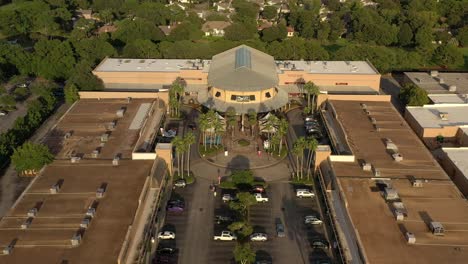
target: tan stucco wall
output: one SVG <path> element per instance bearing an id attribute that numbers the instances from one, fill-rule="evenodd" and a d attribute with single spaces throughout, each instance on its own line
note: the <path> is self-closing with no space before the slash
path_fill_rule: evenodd
<path id="1" fill-rule="evenodd" d="M 330 100 L 334 100 L 353 101 L 371 101 L 390 102 L 391 100 L 391 96 L 389 95 L 349 95 L 327 94 L 319 94 L 317 98 L 317 104 L 318 106 L 322 105 L 325 101 Z"/>
<path id="2" fill-rule="evenodd" d="M 175 79 L 179 77 L 184 79 L 188 84 L 207 84 L 207 79 L 208 73 L 201 70 L 182 70 L 178 72 L 108 72 L 92 71 L 96 76 L 103 80 L 104 83 L 130 83 L 149 84 L 153 83 L 158 84 L 171 84 Z"/>
<path id="3" fill-rule="evenodd" d="M 405 112 L 404 116 L 407 122 L 416 134 L 422 139 L 424 134 L 424 130 L 419 124 L 413 116 L 409 111 L 405 111 Z"/>
<path id="4" fill-rule="evenodd" d="M 210 92 L 211 96 L 212 96 L 217 99 L 220 100 L 231 103 L 241 103 L 243 102 L 232 101 L 230 96 L 235 95 L 247 96 L 254 95 L 256 100 L 252 100 L 248 102 L 255 103 L 263 102 L 265 101 L 273 98 L 277 93 L 275 89 L 276 88 L 270 88 L 259 91 L 250 92 L 240 91 L 231 91 L 213 87 Z M 270 92 L 271 96 L 272 97 L 268 98 L 264 95 L 268 92 Z M 221 93 L 220 97 L 215 97 L 216 92 L 220 92 Z"/>
<path id="5" fill-rule="evenodd" d="M 468 134 L 465 134 L 462 129 L 459 129 L 459 130 L 457 134 L 458 142 L 461 147 L 468 147 Z"/>
<path id="6" fill-rule="evenodd" d="M 169 96 L 168 92 L 118 92 L 96 91 L 79 91 L 79 95 L 81 99 L 108 99 L 127 98 L 129 97 L 137 99 L 140 98 L 154 98 L 154 99 L 158 98 L 164 102 L 167 107 L 168 104 Z"/>
<path id="7" fill-rule="evenodd" d="M 448 157 L 445 153 L 440 163 L 442 167 L 443 167 L 445 171 L 453 181 L 455 184 L 463 194 L 466 197 L 468 197 L 468 180 L 463 174 L 453 163 Z"/>
<path id="8" fill-rule="evenodd" d="M 311 81 L 320 86 L 322 85 L 327 86 L 334 86 L 340 83 L 344 86 L 367 86 L 379 92 L 380 82 L 380 74 L 328 74 L 310 73 L 306 73 L 302 71 L 282 71 L 284 73 L 278 74 L 279 80 L 279 84 L 283 85 L 287 83 L 293 83 L 299 80 L 303 80 L 306 82 Z"/>

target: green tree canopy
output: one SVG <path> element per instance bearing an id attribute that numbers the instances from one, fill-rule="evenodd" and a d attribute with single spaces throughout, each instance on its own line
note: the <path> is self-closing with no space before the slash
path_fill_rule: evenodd
<path id="1" fill-rule="evenodd" d="M 232 173 L 231 178 L 232 176 L 232 182 L 237 185 L 245 184 L 249 185 L 253 183 L 254 179 L 253 172 L 249 170 L 240 170 Z"/>
<path id="2" fill-rule="evenodd" d="M 285 26 L 281 24 L 278 25 L 263 29 L 261 33 L 261 39 L 266 42 L 271 42 L 277 40 L 277 41 L 285 39 L 287 35 L 287 31 L 286 26 Z"/>
<path id="3" fill-rule="evenodd" d="M 468 47 L 468 25 L 461 28 L 459 30 L 457 36 L 457 38 L 461 46 L 466 47 Z"/>
<path id="4" fill-rule="evenodd" d="M 27 170 L 33 170 L 37 171 L 41 169 L 45 165 L 49 164 L 53 161 L 54 157 L 50 152 L 48 146 L 41 144 L 35 144 L 30 142 L 26 142 L 21 146 L 15 149 L 11 159 L 16 170 L 20 172 Z"/>
<path id="5" fill-rule="evenodd" d="M 433 61 L 439 65 L 444 66 L 455 65 L 459 65 L 463 63 L 463 55 L 456 46 L 449 44 L 445 45 L 442 45 L 437 48 L 434 52 L 433 57 Z"/>
<path id="6" fill-rule="evenodd" d="M 251 247 L 249 243 L 244 243 L 242 244 L 236 244 L 236 246 L 234 250 L 234 257 L 236 261 L 242 264 L 254 263 L 255 259 L 255 254 Z"/>
<path id="7" fill-rule="evenodd" d="M 41 40 L 36 43 L 34 47 L 35 51 L 33 59 L 34 71 L 37 75 L 43 77 L 47 79 L 65 79 L 69 77 L 76 63 L 75 58 L 73 55 L 73 50 L 69 41 L 49 40 Z"/>
<path id="8" fill-rule="evenodd" d="M 261 14 L 262 14 L 262 17 L 269 20 L 272 19 L 273 19 L 277 16 L 278 12 L 278 9 L 274 6 L 265 6 Z"/>
<path id="9" fill-rule="evenodd" d="M 117 31 L 112 34 L 113 39 L 119 40 L 124 43 L 128 43 L 133 41 L 137 39 L 143 39 L 157 41 L 164 39 L 164 34 L 159 28 L 149 21 L 145 19 L 139 18 L 134 20 L 126 20 L 121 23 L 120 24 Z"/>
<path id="10" fill-rule="evenodd" d="M 204 34 L 200 27 L 200 25 L 187 22 L 180 24 L 172 30 L 168 38 L 173 41 L 186 40 L 197 40 L 201 38 Z"/>
<path id="11" fill-rule="evenodd" d="M 65 101 L 67 104 L 71 104 L 78 100 L 79 100 L 79 96 L 78 91 L 79 91 L 75 84 L 71 83 L 69 84 L 67 84 L 64 88 L 64 93 Z"/>
<path id="12" fill-rule="evenodd" d="M 140 58 L 144 59 L 153 58 L 159 58 L 160 54 L 158 48 L 156 44 L 150 40 L 137 39 L 129 43 L 125 46 L 123 50 L 123 54 L 125 57 L 134 58 Z"/>
<path id="13" fill-rule="evenodd" d="M 398 41 L 400 46 L 407 46 L 411 44 L 412 44 L 413 36 L 413 32 L 409 24 L 405 23 L 400 27 L 400 29 L 398 35 Z"/>
<path id="14" fill-rule="evenodd" d="M 237 41 L 251 39 L 254 37 L 256 30 L 256 26 L 252 24 L 248 24 L 236 22 L 225 28 L 225 38 L 229 40 Z M 253 27 L 254 31 L 252 29 Z"/>
<path id="15" fill-rule="evenodd" d="M 426 91 L 423 89 L 413 84 L 406 84 L 401 90 L 399 96 L 400 100 L 406 105 L 411 106 L 422 106 L 429 103 L 429 99 Z"/>

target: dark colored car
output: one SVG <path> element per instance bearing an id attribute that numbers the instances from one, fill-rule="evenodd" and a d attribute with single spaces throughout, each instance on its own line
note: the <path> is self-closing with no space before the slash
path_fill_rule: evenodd
<path id="1" fill-rule="evenodd" d="M 168 247 L 164 247 L 166 248 L 161 248 L 156 251 L 156 256 L 154 260 L 154 263 L 156 264 L 163 263 L 167 264 L 172 263 L 176 264 L 177 262 L 176 249 Z"/>
<path id="2" fill-rule="evenodd" d="M 287 236 L 285 234 L 285 229 L 283 224 L 282 223 L 280 218 L 276 218 L 275 223 L 276 221 L 276 232 L 278 237 L 283 237 Z"/>
<path id="3" fill-rule="evenodd" d="M 177 199 L 173 199 L 168 201 L 168 206 L 171 205 L 176 205 L 185 206 L 185 202 L 183 200 Z"/>
<path id="4" fill-rule="evenodd" d="M 266 191 L 265 190 L 264 186 L 260 185 L 254 185 L 252 188 L 252 192 L 258 193 L 262 193 Z"/>
<path id="5" fill-rule="evenodd" d="M 317 239 L 312 241 L 312 246 L 313 248 L 328 249 L 330 246 L 328 242 L 328 241 L 321 239 Z"/>
<path id="6" fill-rule="evenodd" d="M 215 217 L 215 222 L 218 224 L 228 223 L 232 223 L 234 220 L 233 218 L 229 216 L 217 215 Z"/>
<path id="7" fill-rule="evenodd" d="M 179 213 L 184 211 L 184 207 L 179 205 L 168 205 L 167 210 L 169 212 Z"/>

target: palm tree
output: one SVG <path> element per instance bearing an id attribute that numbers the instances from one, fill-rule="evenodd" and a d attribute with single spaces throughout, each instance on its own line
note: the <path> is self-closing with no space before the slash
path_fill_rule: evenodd
<path id="1" fill-rule="evenodd" d="M 309 180 L 310 178 L 311 168 L 314 155 L 316 149 L 318 145 L 318 143 L 316 139 L 312 137 L 310 137 L 306 139 L 306 148 L 308 149 L 307 164 L 306 163 L 307 171 L 307 176 Z"/>
<path id="2" fill-rule="evenodd" d="M 174 145 L 176 152 L 177 158 L 177 162 L 178 176 L 184 177 L 183 176 L 183 169 L 181 164 L 184 162 L 181 160 L 181 156 L 183 152 L 183 140 L 179 135 L 172 140 L 172 144 Z"/>
<path id="3" fill-rule="evenodd" d="M 188 171 L 187 176 L 190 176 L 190 160 L 191 146 L 194 142 L 195 144 L 195 137 L 193 133 L 192 132 L 188 132 L 185 136 L 184 141 L 187 146 L 188 150 L 187 157 L 187 169 Z"/>
<path id="4" fill-rule="evenodd" d="M 200 114 L 198 119 L 199 123 L 200 129 L 202 132 L 203 139 L 202 142 L 204 146 L 205 152 L 206 150 L 206 132 L 209 128 L 209 122 L 207 114 L 202 114 L 204 113 Z"/>
<path id="5" fill-rule="evenodd" d="M 288 122 L 285 118 L 281 118 L 278 122 L 278 132 L 277 132 L 280 138 L 278 156 L 281 156 L 282 147 L 283 143 L 283 139 L 284 137 L 287 133 L 289 127 L 289 123 Z"/>
<path id="6" fill-rule="evenodd" d="M 254 132 L 255 126 L 257 123 L 257 113 L 253 110 L 249 110 L 248 113 L 248 120 L 251 130 L 252 137 L 254 137 Z"/>
<path id="7" fill-rule="evenodd" d="M 312 82 L 310 81 L 306 83 L 303 88 L 307 93 L 308 104 L 307 105 L 309 108 L 311 113 L 313 114 L 314 112 L 314 104 L 316 96 L 320 93 L 319 87 Z M 311 97 L 312 95 L 312 99 L 311 101 Z"/>
<path id="8" fill-rule="evenodd" d="M 306 141 L 304 137 L 301 137 L 297 139 L 293 146 L 293 152 L 296 156 L 296 161 L 297 165 L 296 172 L 296 176 L 301 179 L 303 178 L 304 156 L 304 150 L 306 146 Z"/>
<path id="9" fill-rule="evenodd" d="M 236 116 L 236 112 L 234 108 L 231 107 L 226 111 L 225 115 L 226 117 L 226 121 L 230 128 L 231 129 L 232 137 L 234 137 L 235 123 L 236 125 L 237 120 Z"/>
<path id="10" fill-rule="evenodd" d="M 172 96 L 172 107 L 174 107 L 175 115 L 179 117 L 180 111 L 179 113 L 181 104 L 182 106 L 182 101 L 184 89 L 184 85 L 182 79 L 178 77 L 177 77 L 175 81 L 172 84 L 170 91 L 170 96 Z M 170 102 L 171 104 L 171 100 L 170 98 Z"/>

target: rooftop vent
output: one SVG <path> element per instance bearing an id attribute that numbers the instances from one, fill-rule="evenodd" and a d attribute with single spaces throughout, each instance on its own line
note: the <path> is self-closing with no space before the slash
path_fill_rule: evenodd
<path id="1" fill-rule="evenodd" d="M 119 164 L 120 156 L 118 153 L 114 158 L 112 162 L 113 166 L 118 166 Z"/>
<path id="2" fill-rule="evenodd" d="M 433 235 L 439 236 L 443 236 L 445 231 L 443 226 L 440 222 L 436 222 L 432 221 L 434 222 L 430 222 L 429 226 L 431 231 Z"/>
<path id="3" fill-rule="evenodd" d="M 412 187 L 419 188 L 423 187 L 423 181 L 418 179 L 419 180 L 413 180 L 412 183 Z"/>
<path id="4" fill-rule="evenodd" d="M 57 183 L 53 185 L 52 186 L 49 190 L 51 195 L 52 194 L 56 194 L 58 193 L 60 189 L 60 185 Z"/>
<path id="5" fill-rule="evenodd" d="M 98 188 L 96 192 L 96 198 L 103 198 L 105 194 L 106 189 L 105 185 L 107 184 L 102 184 L 101 187 Z"/>
<path id="6" fill-rule="evenodd" d="M 11 245 L 7 245 L 9 246 L 5 246 L 2 251 L 3 255 L 10 255 L 13 249 L 13 246 Z"/>
<path id="7" fill-rule="evenodd" d="M 130 103 L 132 101 L 132 97 L 127 97 L 127 103 Z"/>
<path id="8" fill-rule="evenodd" d="M 80 228 L 87 229 L 89 227 L 91 220 L 91 218 L 87 217 L 86 217 L 83 219 L 82 220 L 80 224 Z"/>
<path id="9" fill-rule="evenodd" d="M 448 112 L 439 112 L 439 116 L 441 120 L 446 121 L 449 119 L 449 116 Z"/>
<path id="10" fill-rule="evenodd" d="M 21 229 L 25 229 L 29 228 L 29 227 L 31 224 L 33 220 L 33 218 L 31 217 L 27 218 L 21 225 Z"/>
<path id="11" fill-rule="evenodd" d="M 392 153 L 392 158 L 397 162 L 399 162 L 403 160 L 403 158 L 401 154 L 399 153 L 394 153 L 393 155 Z"/>
<path id="12" fill-rule="evenodd" d="M 364 162 L 362 164 L 362 170 L 365 171 L 371 171 L 372 169 L 372 165 L 370 164 L 372 163 Z"/>
<path id="13" fill-rule="evenodd" d="M 430 76 L 433 77 L 437 77 L 439 75 L 438 71 L 434 70 L 432 71 L 430 71 Z"/>
<path id="14" fill-rule="evenodd" d="M 370 118 L 372 124 L 376 125 L 377 123 L 376 119 L 373 117 Z"/>
<path id="15" fill-rule="evenodd" d="M 374 175 L 374 177 L 380 177 L 381 176 L 380 169 L 379 171 L 376 167 L 372 166 L 372 171 Z"/>
<path id="16" fill-rule="evenodd" d="M 108 142 L 110 133 L 108 132 L 107 132 L 101 135 L 101 142 Z"/>
<path id="17" fill-rule="evenodd" d="M 118 110 L 116 112 L 117 117 L 123 117 L 125 113 L 126 109 L 123 107 Z"/>
<path id="18" fill-rule="evenodd" d="M 79 246 L 81 242 L 82 236 L 81 238 L 81 234 L 78 233 L 76 234 L 71 238 L 71 242 L 72 246 Z"/>
<path id="19" fill-rule="evenodd" d="M 386 149 L 389 150 L 394 150 L 392 151 L 396 152 L 398 151 L 398 147 L 393 142 L 390 138 L 387 138 L 383 141 L 385 141 Z"/>
<path id="20" fill-rule="evenodd" d="M 452 92 L 456 92 L 457 90 L 457 86 L 455 85 L 450 85 L 449 87 L 449 91 Z"/>
<path id="21" fill-rule="evenodd" d="M 88 217 L 92 217 L 91 218 L 95 217 L 96 213 L 96 209 L 93 207 L 89 207 L 86 213 L 87 218 Z"/>
<path id="22" fill-rule="evenodd" d="M 68 132 L 64 135 L 64 139 L 69 139 L 71 137 L 72 133 L 71 132 Z"/>
<path id="23" fill-rule="evenodd" d="M 93 158 L 98 158 L 99 154 L 100 154 L 100 150 L 98 149 L 96 149 L 92 151 L 91 156 Z"/>
<path id="24" fill-rule="evenodd" d="M 445 84 L 445 82 L 443 78 L 439 78 L 439 84 Z"/>
<path id="25" fill-rule="evenodd" d="M 367 105 L 364 103 L 362 103 L 360 104 L 362 109 L 365 110 L 367 110 Z"/>
<path id="26" fill-rule="evenodd" d="M 81 157 L 77 156 L 72 156 L 70 161 L 72 162 L 70 163 L 78 163 L 81 159 Z"/>
<path id="27" fill-rule="evenodd" d="M 110 122 L 108 127 L 110 130 L 115 129 L 117 121 L 118 120 L 112 120 L 114 121 Z"/>
<path id="28" fill-rule="evenodd" d="M 410 232 L 406 232 L 405 235 L 406 239 L 408 244 L 415 244 L 416 240 L 416 238 L 414 234 Z"/>
<path id="29" fill-rule="evenodd" d="M 30 217 L 35 217 L 37 215 L 38 211 L 39 210 L 35 207 L 33 208 L 32 208 L 28 211 L 27 216 Z"/>
<path id="30" fill-rule="evenodd" d="M 395 217 L 397 221 L 401 221 L 404 220 L 404 215 L 401 211 L 397 210 L 395 210 L 394 215 L 395 213 Z"/>

